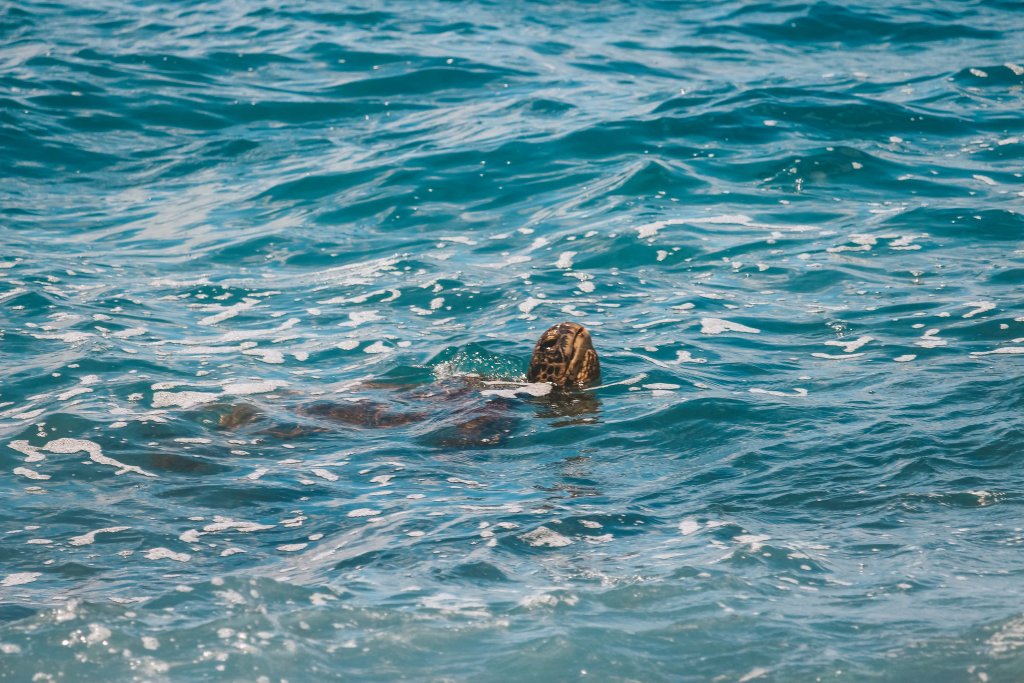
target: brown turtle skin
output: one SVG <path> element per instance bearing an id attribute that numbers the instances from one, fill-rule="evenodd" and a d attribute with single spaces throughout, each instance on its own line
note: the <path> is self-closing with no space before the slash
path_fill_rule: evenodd
<path id="1" fill-rule="evenodd" d="M 578 323 L 564 322 L 553 326 L 544 332 L 536 343 L 527 374 L 528 382 L 549 382 L 559 389 L 581 388 L 600 380 L 600 365 L 589 332 Z M 359 401 L 350 403 L 321 402 L 299 407 L 294 413 L 308 424 L 271 427 L 264 432 L 279 438 L 296 438 L 329 429 L 322 423 L 332 423 L 371 429 L 396 427 L 430 420 L 429 412 L 396 412 L 387 404 L 371 401 Z M 492 407 L 478 406 L 468 408 L 468 413 L 457 410 L 457 424 L 441 426 L 441 445 L 498 444 L 510 430 L 506 419 Z M 542 414 L 547 417 L 578 418 L 582 415 L 584 421 L 597 410 L 596 398 L 572 393 L 559 393 L 559 399 Z M 471 400 L 476 394 L 472 386 L 435 386 L 412 397 L 431 402 L 462 399 Z M 243 403 L 220 416 L 220 427 L 233 429 L 253 423 L 261 418 L 259 410 Z M 387 387 L 370 382 L 366 388 Z M 571 419 L 569 423 L 577 423 L 579 419 Z"/>
<path id="2" fill-rule="evenodd" d="M 564 322 L 553 326 L 544 332 L 536 343 L 527 374 L 527 382 L 548 382 L 560 388 L 583 387 L 600 380 L 600 364 L 589 333 L 585 327 L 576 323 Z"/>

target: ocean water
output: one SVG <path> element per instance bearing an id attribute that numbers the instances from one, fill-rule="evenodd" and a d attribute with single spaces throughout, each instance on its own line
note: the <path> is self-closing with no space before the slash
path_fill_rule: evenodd
<path id="1" fill-rule="evenodd" d="M 1024 4 L 1007 0 L 883 2 L 425 2 L 12 0 L 0 8 L 0 681 L 1019 681 L 1024 675 L 1024 41 Z M 602 385 L 566 396 L 521 386 L 532 343 L 545 327 L 565 319 L 587 324 L 602 361 Z"/>

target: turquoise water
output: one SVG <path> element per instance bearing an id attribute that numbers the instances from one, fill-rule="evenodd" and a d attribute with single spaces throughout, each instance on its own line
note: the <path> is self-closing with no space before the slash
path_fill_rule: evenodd
<path id="1" fill-rule="evenodd" d="M 0 681 L 1018 681 L 1024 673 L 1024 469 L 1024 214 L 1024 9 L 1019 2 L 927 2 L 896 10 L 887 3 L 498 3 L 400 2 L 361 6 L 324 2 L 12 2 L 0 7 L 0 492 Z M 485 380 L 519 382 L 538 333 L 562 319 L 587 324 L 602 360 L 602 386 L 573 396 L 537 396 Z"/>

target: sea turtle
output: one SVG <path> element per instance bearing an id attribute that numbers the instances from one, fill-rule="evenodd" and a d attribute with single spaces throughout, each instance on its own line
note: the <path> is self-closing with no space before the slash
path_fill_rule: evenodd
<path id="1" fill-rule="evenodd" d="M 536 343 L 527 374 L 527 382 L 547 382 L 559 388 L 584 387 L 600 379 L 600 364 L 589 333 L 582 325 L 570 322 L 564 322 L 553 326 L 544 332 Z"/>
<path id="2" fill-rule="evenodd" d="M 339 424 L 362 428 L 390 428 L 416 424 L 421 436 L 431 444 L 443 446 L 500 443 L 512 429 L 515 419 L 502 404 L 520 394 L 543 398 L 540 414 L 546 417 L 569 418 L 571 422 L 592 420 L 597 407 L 596 398 L 588 392 L 577 391 L 600 380 L 600 362 L 586 327 L 576 323 L 562 322 L 547 329 L 536 342 L 526 376 L 527 384 L 472 374 L 423 385 L 381 380 L 367 381 L 358 385 L 359 392 L 353 400 L 321 401 L 300 405 L 290 412 L 296 421 L 267 428 L 263 432 L 278 438 L 295 438 L 316 432 L 335 431 Z M 222 428 L 234 429 L 258 422 L 263 418 L 262 412 L 250 403 L 228 406 L 218 421 Z M 375 394 L 388 391 L 388 400 L 375 400 Z M 479 400 L 482 393 L 492 399 L 484 403 Z"/>

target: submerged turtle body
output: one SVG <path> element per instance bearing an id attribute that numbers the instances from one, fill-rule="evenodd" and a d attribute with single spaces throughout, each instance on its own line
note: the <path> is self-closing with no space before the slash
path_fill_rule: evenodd
<path id="1" fill-rule="evenodd" d="M 400 389 L 395 401 L 387 402 L 365 399 L 346 401 L 320 401 L 300 406 L 293 413 L 298 421 L 292 424 L 275 426 L 263 431 L 278 438 L 296 438 L 310 433 L 330 431 L 338 425 L 370 429 L 391 428 L 422 423 L 427 426 L 424 434 L 433 444 L 443 446 L 490 444 L 500 443 L 513 428 L 515 419 L 502 400 L 478 401 L 481 393 L 512 397 L 516 390 L 494 389 L 494 384 L 517 387 L 513 382 L 489 382 L 481 376 L 461 376 L 458 381 L 449 380 L 424 386 L 397 385 L 372 381 L 360 386 L 365 389 Z M 588 331 L 581 325 L 565 321 L 546 330 L 536 343 L 526 377 L 528 382 L 552 384 L 549 403 L 542 415 L 554 417 L 570 417 L 593 413 L 596 408 L 596 398 L 569 391 L 584 387 L 599 380 L 600 365 Z M 260 420 L 261 414 L 250 404 L 235 405 L 220 417 L 220 427 L 228 429 L 238 428 Z"/>

